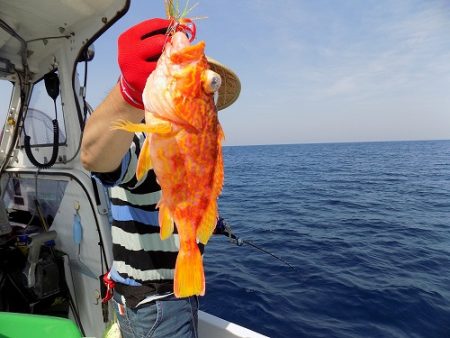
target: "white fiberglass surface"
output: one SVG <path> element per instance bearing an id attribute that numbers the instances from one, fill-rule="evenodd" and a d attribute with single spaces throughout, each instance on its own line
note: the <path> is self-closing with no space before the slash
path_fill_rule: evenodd
<path id="1" fill-rule="evenodd" d="M 6 117 L 8 113 L 13 87 L 12 83 L 8 80 L 0 79 L 0 122 L 1 130 L 3 130 L 4 123 L 6 122 Z"/>

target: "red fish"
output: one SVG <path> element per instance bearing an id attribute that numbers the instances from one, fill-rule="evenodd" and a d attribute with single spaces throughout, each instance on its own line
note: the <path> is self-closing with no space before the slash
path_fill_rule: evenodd
<path id="1" fill-rule="evenodd" d="M 206 44 L 202 41 L 192 46 L 184 32 L 175 32 L 167 43 L 155 69 L 149 77 L 143 95 L 145 110 L 145 124 L 134 124 L 121 120 L 114 127 L 132 132 L 143 131 L 147 136 L 138 160 L 136 175 L 139 180 L 149 169 L 153 168 L 162 189 L 162 195 L 159 205 L 159 221 L 161 238 L 165 239 L 172 234 L 175 224 L 179 235 L 180 245 L 175 268 L 174 285 L 174 292 L 177 297 L 185 297 L 193 295 L 205 295 L 205 282 L 202 258 L 197 242 L 206 244 L 214 230 L 218 214 L 217 200 L 222 189 L 224 177 L 222 151 L 223 132 L 219 122 L 213 96 L 220 86 L 221 80 L 218 74 L 210 70 L 204 50 Z"/>

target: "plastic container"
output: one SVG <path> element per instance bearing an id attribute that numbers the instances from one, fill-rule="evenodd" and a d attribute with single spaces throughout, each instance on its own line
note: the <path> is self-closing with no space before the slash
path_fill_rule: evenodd
<path id="1" fill-rule="evenodd" d="M 5 312 L 0 312 L 0 338 L 22 338 L 26 337 L 39 338 L 49 338 L 53 337 L 70 338 L 78 338 L 82 337 L 80 332 L 75 323 L 68 319 L 63 318 L 39 315 Z"/>

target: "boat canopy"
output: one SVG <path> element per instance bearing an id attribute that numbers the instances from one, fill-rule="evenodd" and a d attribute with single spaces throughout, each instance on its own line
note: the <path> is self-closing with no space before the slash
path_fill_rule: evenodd
<path id="1" fill-rule="evenodd" d="M 90 107 L 86 100 L 85 85 L 80 84 L 77 66 L 83 61 L 89 61 L 93 56 L 92 43 L 129 10 L 130 0 L 38 0 L 0 0 L 0 79 L 2 96 L 0 100 L 3 105 L 9 89 L 11 99 L 7 108 L 0 107 L 0 121 L 4 121 L 0 139 L 0 173 L 9 165 L 14 154 L 17 166 L 47 168 L 55 164 L 62 166 L 79 166 L 78 161 L 71 161 L 78 156 L 82 130 Z"/>
<path id="2" fill-rule="evenodd" d="M 88 45 L 127 11 L 129 6 L 129 0 L 79 0 L 75 1 L 67 0 L 0 0 L 0 28 L 0 55 L 0 71 L 3 76 L 13 67 L 17 70 L 22 70 L 25 62 L 32 73 L 41 74 L 46 73 L 54 67 L 54 53 L 61 48 L 67 49 L 78 55 L 84 47 Z"/>

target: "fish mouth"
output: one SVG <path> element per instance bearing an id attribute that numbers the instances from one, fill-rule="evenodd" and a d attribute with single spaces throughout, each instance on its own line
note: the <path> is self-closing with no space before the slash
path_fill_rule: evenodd
<path id="1" fill-rule="evenodd" d="M 178 64 L 192 63 L 200 60 L 205 57 L 204 51 L 205 49 L 205 41 L 201 41 L 194 45 L 189 45 L 181 49 L 175 51 L 170 55 L 170 59 L 173 63 Z"/>

